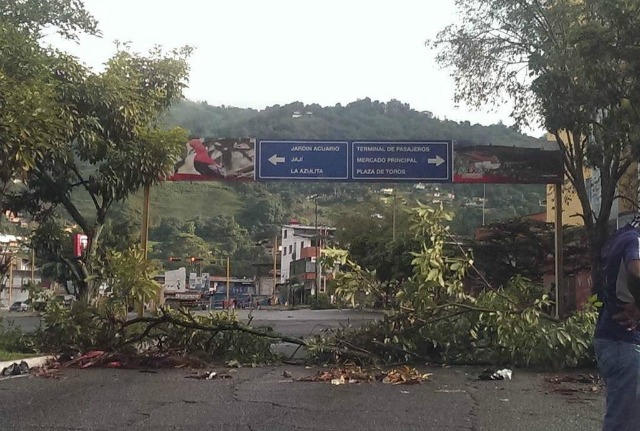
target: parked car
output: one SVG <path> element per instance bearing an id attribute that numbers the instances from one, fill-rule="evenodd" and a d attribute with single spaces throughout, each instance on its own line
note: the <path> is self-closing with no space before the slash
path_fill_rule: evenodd
<path id="1" fill-rule="evenodd" d="M 29 307 L 25 302 L 20 301 L 16 301 L 9 307 L 9 311 L 21 312 L 25 312 L 28 311 Z"/>

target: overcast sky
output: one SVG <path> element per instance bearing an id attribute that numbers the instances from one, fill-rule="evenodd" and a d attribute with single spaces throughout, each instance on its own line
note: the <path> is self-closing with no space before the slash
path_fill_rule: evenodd
<path id="1" fill-rule="evenodd" d="M 115 51 L 114 40 L 131 41 L 134 50 L 143 51 L 157 44 L 170 48 L 187 44 L 197 48 L 191 60 L 190 84 L 185 96 L 192 100 L 205 101 L 212 105 L 226 105 L 262 109 L 267 106 L 298 101 L 329 106 L 344 104 L 367 97 L 382 101 L 397 99 L 420 111 L 427 110 L 441 118 L 485 124 L 501 121 L 512 125 L 507 107 L 496 112 L 475 112 L 464 106 L 456 108 L 453 101 L 454 86 L 448 72 L 439 68 L 434 61 L 434 54 L 424 43 L 455 18 L 454 0 L 85 0 L 86 7 L 98 19 L 103 38 L 83 38 L 80 45 L 61 45 L 97 69 Z"/>

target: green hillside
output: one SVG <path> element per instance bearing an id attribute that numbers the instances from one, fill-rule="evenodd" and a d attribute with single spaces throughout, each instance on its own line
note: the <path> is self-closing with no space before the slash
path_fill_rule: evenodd
<path id="1" fill-rule="evenodd" d="M 347 244 L 361 243 L 353 250 L 365 262 L 372 247 L 384 247 L 394 232 L 407 234 L 407 220 L 402 218 L 404 210 L 419 201 L 425 203 L 441 203 L 455 214 L 451 229 L 458 234 L 471 234 L 484 221 L 490 223 L 542 211 L 546 190 L 542 185 L 511 185 L 380 183 L 292 181 L 257 182 L 247 181 L 211 181 L 207 182 L 166 182 L 152 188 L 150 215 L 152 248 L 149 255 L 167 264 L 168 256 L 231 256 L 235 275 L 252 276 L 257 269 L 252 265 L 257 261 L 271 262 L 263 243 L 278 233 L 281 225 L 294 218 L 305 224 L 329 224 L 338 227 L 340 240 Z M 210 106 L 205 103 L 184 101 L 173 107 L 164 120 L 165 127 L 180 126 L 189 129 L 193 137 L 253 137 L 265 139 L 453 139 L 461 144 L 488 144 L 527 147 L 539 147 L 546 144 L 543 140 L 524 135 L 504 125 L 485 126 L 441 120 L 426 112 L 419 112 L 397 101 L 385 103 L 365 99 L 343 106 L 325 107 L 295 103 L 258 110 Z M 112 209 L 110 226 L 106 235 L 116 245 L 124 235 L 134 239 L 139 235 L 143 197 L 141 191 Z M 73 196 L 83 214 L 95 214 L 91 200 L 80 193 Z M 219 261 L 208 260 L 203 268 L 215 273 L 224 272 Z M 372 264 L 385 256 L 372 257 Z"/>
<path id="2" fill-rule="evenodd" d="M 344 106 L 322 107 L 316 104 L 308 105 L 298 102 L 270 107 L 260 111 L 227 107 L 213 107 L 206 104 L 185 101 L 173 107 L 164 120 L 167 126 L 180 126 L 186 128 L 195 136 L 238 137 L 248 136 L 263 139 L 425 139 L 455 140 L 461 143 L 487 144 L 529 147 L 539 147 L 545 141 L 518 133 L 515 129 L 499 124 L 488 126 L 439 119 L 430 112 L 420 112 L 413 109 L 407 104 L 394 100 L 385 103 L 364 98 Z"/>
<path id="3" fill-rule="evenodd" d="M 500 124 L 488 126 L 439 119 L 430 112 L 418 112 L 407 105 L 395 100 L 384 103 L 366 98 L 344 106 L 322 107 L 316 104 L 307 105 L 297 102 L 282 106 L 276 105 L 260 111 L 227 107 L 215 107 L 202 103 L 184 101 L 173 107 L 164 120 L 167 127 L 180 126 L 188 129 L 193 136 L 237 137 L 255 137 L 262 139 L 437 139 L 455 140 L 460 144 L 488 144 L 527 147 L 539 147 L 547 144 L 545 140 L 524 135 L 513 128 Z M 283 203 L 286 218 L 297 218 L 308 222 L 316 217 L 304 197 L 315 195 L 323 196 L 321 219 L 326 219 L 335 205 L 352 205 L 384 188 L 393 188 L 410 200 L 428 200 L 433 187 L 456 194 L 460 203 L 486 196 L 485 217 L 493 221 L 541 211 L 540 202 L 545 200 L 545 187 L 537 185 L 491 185 L 485 189 L 480 185 L 427 185 L 426 190 L 414 190 L 410 184 L 325 183 L 282 181 L 254 185 Z M 163 192 L 155 192 L 153 196 L 153 220 L 165 216 L 185 217 L 220 213 L 236 216 L 253 203 L 237 197 L 237 188 L 217 183 L 168 184 Z M 465 232 L 470 232 L 471 225 L 481 223 L 483 213 L 477 207 L 470 211 L 465 206 Z M 204 195 L 213 200 L 216 204 L 202 203 Z"/>

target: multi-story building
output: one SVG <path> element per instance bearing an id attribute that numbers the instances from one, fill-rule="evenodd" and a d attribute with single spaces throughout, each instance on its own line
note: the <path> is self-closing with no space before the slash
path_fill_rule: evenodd
<path id="1" fill-rule="evenodd" d="M 617 196 L 613 202 L 609 219 L 609 230 L 612 231 L 630 221 L 637 213 L 637 206 L 640 201 L 640 163 L 633 163 L 618 183 L 616 192 Z M 564 273 L 564 303 L 568 311 L 579 308 L 584 304 L 592 293 L 592 283 L 590 269 L 580 265 L 575 269 L 565 260 L 563 269 Z M 563 226 L 584 226 L 582 207 L 576 191 L 569 181 L 565 180 L 562 199 L 562 220 Z M 587 192 L 591 208 L 596 214 L 600 211 L 602 190 L 599 170 L 591 168 L 585 168 L 583 173 Z M 550 185 L 547 188 L 546 213 L 546 222 L 555 223 L 555 210 L 556 206 L 554 190 L 554 186 Z M 544 279 L 544 285 L 550 289 L 555 280 L 553 262 L 549 259 Z M 550 142 L 556 139 L 550 134 L 547 138 Z M 583 259 L 589 259 L 586 255 Z M 582 248 L 587 246 L 583 243 Z"/>
<path id="2" fill-rule="evenodd" d="M 282 226 L 281 239 L 281 275 L 280 280 L 282 284 L 294 282 L 298 287 L 304 287 L 304 291 L 311 291 L 317 287 L 319 291 L 323 291 L 321 279 L 322 275 L 318 276 L 317 259 L 326 243 L 334 234 L 335 228 L 324 226 L 308 226 L 293 223 Z"/>
<path id="3" fill-rule="evenodd" d="M 32 266 L 32 257 L 20 247 L 21 239 L 12 235 L 6 235 L 0 234 L 0 260 L 9 262 L 7 274 L 0 274 L 0 307 L 8 307 L 13 301 L 23 301 L 29 298 L 29 292 L 23 287 L 31 282 L 36 283 L 42 283 L 40 270 Z"/>

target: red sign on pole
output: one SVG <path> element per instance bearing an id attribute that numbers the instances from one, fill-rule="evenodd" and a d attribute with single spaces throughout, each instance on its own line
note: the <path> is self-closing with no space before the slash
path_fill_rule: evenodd
<path id="1" fill-rule="evenodd" d="M 88 248 L 88 236 L 84 234 L 73 234 L 74 256 L 77 257 L 81 257 Z"/>

